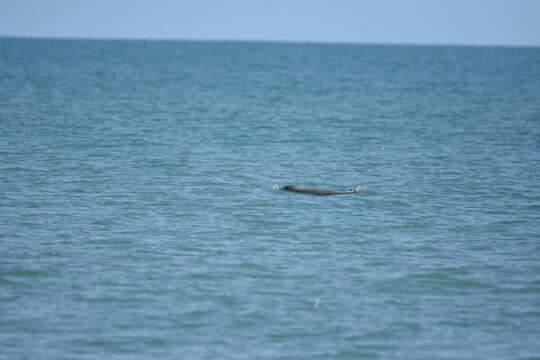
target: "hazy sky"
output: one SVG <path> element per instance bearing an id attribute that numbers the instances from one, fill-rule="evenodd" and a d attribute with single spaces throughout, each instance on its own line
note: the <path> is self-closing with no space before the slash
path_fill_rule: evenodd
<path id="1" fill-rule="evenodd" d="M 126 0 L 0 0 L 0 36 L 76 37 L 91 38 L 196 39 L 275 40 L 299 41 L 442 44 L 517 45 L 531 45 L 540 46 L 540 0 L 304 0 Z"/>

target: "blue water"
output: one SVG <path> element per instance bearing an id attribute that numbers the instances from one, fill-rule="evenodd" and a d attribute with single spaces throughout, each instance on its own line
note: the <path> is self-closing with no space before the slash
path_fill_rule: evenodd
<path id="1" fill-rule="evenodd" d="M 176 42 L 2 39 L 0 48 L 0 359 L 540 359 L 540 48 L 512 48 L 213 42 Z M 287 184 L 343 190 L 361 185 L 368 193 L 339 196 L 318 196 L 271 190 Z"/>

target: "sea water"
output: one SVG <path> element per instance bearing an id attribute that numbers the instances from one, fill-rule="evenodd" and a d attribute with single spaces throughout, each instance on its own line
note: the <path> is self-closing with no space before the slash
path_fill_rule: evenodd
<path id="1" fill-rule="evenodd" d="M 0 359 L 540 359 L 540 48 L 521 48 L 231 42 L 50 40 L 0 38 Z M 286 184 L 342 190 L 361 186 L 367 193 L 341 196 L 315 196 L 271 189 Z"/>

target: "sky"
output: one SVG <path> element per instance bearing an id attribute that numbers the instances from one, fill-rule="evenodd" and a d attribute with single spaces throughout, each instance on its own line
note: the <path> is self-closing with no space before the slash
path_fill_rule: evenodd
<path id="1" fill-rule="evenodd" d="M 83 38 L 147 39 L 234 40 L 251 40 L 370 43 L 540 46 L 540 0 L 152 0 L 0 0 L 0 36 Z"/>

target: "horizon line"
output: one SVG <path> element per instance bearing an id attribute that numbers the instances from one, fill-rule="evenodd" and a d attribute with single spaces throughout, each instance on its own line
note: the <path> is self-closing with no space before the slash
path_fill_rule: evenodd
<path id="1" fill-rule="evenodd" d="M 0 34 L 0 39 L 42 40 L 56 40 L 75 41 L 79 40 L 88 41 L 118 41 L 173 42 L 219 42 L 223 43 L 227 42 L 236 43 L 254 43 L 299 44 L 328 45 L 350 45 L 391 46 L 416 46 L 420 47 L 424 46 L 429 47 L 461 47 L 502 48 L 540 48 L 540 44 L 536 45 L 528 44 L 478 44 L 456 43 L 404 42 L 391 42 L 361 41 L 321 40 L 294 40 L 272 39 L 251 39 L 247 38 L 243 39 L 225 38 L 157 38 L 151 37 L 147 38 L 141 37 L 94 37 L 76 36 L 18 35 Z"/>

